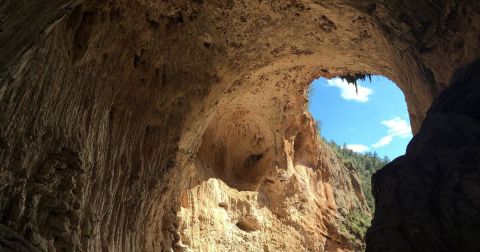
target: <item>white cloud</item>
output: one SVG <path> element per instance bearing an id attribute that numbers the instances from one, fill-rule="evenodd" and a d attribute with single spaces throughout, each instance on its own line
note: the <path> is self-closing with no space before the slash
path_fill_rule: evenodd
<path id="1" fill-rule="evenodd" d="M 367 146 L 359 144 L 350 144 L 345 146 L 347 147 L 347 148 L 355 152 L 359 152 L 359 153 L 368 151 L 370 148 Z"/>
<path id="2" fill-rule="evenodd" d="M 408 138 L 412 136 L 411 128 L 408 122 L 404 120 L 399 117 L 397 117 L 390 120 L 385 120 L 381 122 L 383 125 L 387 126 L 388 130 L 387 131 L 387 135 L 380 139 L 379 141 L 372 145 L 372 147 L 377 148 L 385 146 L 391 143 L 395 137 L 404 138 Z"/>
<path id="3" fill-rule="evenodd" d="M 382 125 L 383 124 L 389 128 L 388 130 L 388 134 L 392 136 L 398 136 L 402 138 L 407 138 L 411 136 L 412 134 L 410 125 L 404 120 L 399 117 L 397 117 L 390 120 L 386 120 L 382 121 Z"/>
<path id="4" fill-rule="evenodd" d="M 379 140 L 379 141 L 372 145 L 375 148 L 377 148 L 390 144 L 393 139 L 393 137 L 389 135 L 388 135 L 384 137 Z"/>
<path id="5" fill-rule="evenodd" d="M 363 103 L 368 101 L 369 99 L 369 95 L 373 94 L 373 90 L 369 88 L 362 86 L 359 82 L 357 86 L 358 90 L 358 94 L 354 85 L 350 84 L 346 81 L 339 78 L 333 78 L 335 79 L 331 79 L 327 80 L 327 85 L 330 86 L 339 88 L 341 91 L 341 97 L 345 99 L 346 100 L 352 100 Z"/>

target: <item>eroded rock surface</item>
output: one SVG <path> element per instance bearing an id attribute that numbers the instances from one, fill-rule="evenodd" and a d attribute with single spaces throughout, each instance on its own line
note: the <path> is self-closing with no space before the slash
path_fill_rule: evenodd
<path id="1" fill-rule="evenodd" d="M 363 73 L 383 74 L 396 82 L 405 95 L 414 132 L 418 131 L 432 101 L 447 85 L 456 69 L 479 58 L 479 1 L 375 1 L 371 0 L 285 1 L 191 1 L 183 0 L 161 1 L 141 0 L 93 1 L 22 1 L 6 0 L 0 3 L 0 223 L 11 231 L 2 236 L 16 237 L 15 244 L 29 243 L 42 251 L 157 251 L 208 245 L 198 243 L 193 237 L 199 235 L 197 222 L 184 218 L 211 217 L 211 213 L 192 212 L 193 202 L 229 216 L 228 220 L 235 236 L 224 240 L 225 249 L 255 232 L 265 232 L 255 244 L 259 244 L 278 230 L 265 230 L 267 224 L 290 231 L 294 248 L 317 248 L 329 244 L 327 237 L 338 241 L 332 219 L 343 208 L 362 200 L 355 188 L 342 181 L 344 172 L 322 162 L 322 151 L 315 139 L 315 131 L 306 109 L 305 89 L 314 78 Z M 343 184 L 346 191 L 334 200 L 328 190 L 340 192 Z M 340 242 L 339 247 L 348 249 L 354 245 Z M 321 219 L 314 224 L 297 218 L 301 216 L 308 220 Z M 268 244 L 266 248 L 276 248 L 281 242 Z M 242 210 L 241 204 L 250 206 L 251 212 Z M 228 212 L 225 208 L 237 207 L 238 211 Z M 298 216 L 288 215 L 289 206 Z M 296 189 L 290 189 L 282 191 L 289 184 Z M 392 232 L 392 239 L 400 235 Z"/>

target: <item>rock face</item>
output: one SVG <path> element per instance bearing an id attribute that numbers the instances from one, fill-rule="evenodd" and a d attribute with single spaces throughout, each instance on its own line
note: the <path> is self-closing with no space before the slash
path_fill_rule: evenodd
<path id="1" fill-rule="evenodd" d="M 299 249 L 355 249 L 359 246 L 345 240 L 334 220 L 342 212 L 363 208 L 362 197 L 350 172 L 335 163 L 315 137 L 315 129 L 306 109 L 305 92 L 313 78 L 366 73 L 382 74 L 396 82 L 405 95 L 414 132 L 418 132 L 433 100 L 449 83 L 455 70 L 480 57 L 480 7 L 478 1 L 460 0 L 424 1 L 396 0 L 258 1 L 146 0 L 86 1 L 52 0 L 23 1 L 5 0 L 0 2 L 0 246 L 47 251 L 155 251 L 174 249 L 250 249 L 254 248 L 278 250 Z M 410 200 L 390 220 L 383 212 L 400 207 L 402 201 L 382 202 L 393 197 L 388 193 L 402 188 L 381 186 L 389 175 L 377 175 L 378 213 L 369 237 L 369 247 L 391 250 L 426 248 L 441 234 L 434 230 L 448 230 L 441 240 L 452 248 L 462 239 L 468 239 L 473 222 L 465 223 L 450 213 L 462 213 L 475 219 L 475 213 L 464 204 L 437 218 L 434 212 L 424 210 L 421 215 L 409 216 L 430 201 L 446 204 L 443 209 L 450 209 L 456 196 L 474 195 L 478 181 L 473 177 L 461 181 L 466 193 L 456 187 L 443 202 L 409 193 Z M 426 146 L 438 140 L 421 140 L 418 135 L 404 160 L 421 151 L 440 153 L 445 149 L 446 156 L 432 155 L 432 164 L 454 162 L 459 170 L 474 164 L 472 159 L 463 167 L 463 152 L 449 149 L 446 143 L 435 148 Z M 422 135 L 457 134 L 450 146 L 463 146 L 469 131 L 450 132 L 465 124 L 475 126 L 476 121 L 451 117 L 451 129 L 432 123 L 422 128 Z M 405 215 L 414 223 L 435 219 L 425 239 L 409 243 L 414 231 L 378 231 L 399 220 Z M 422 188 L 417 176 L 401 173 L 400 178 Z M 460 110 L 477 109 L 472 102 L 453 107 Z M 395 161 L 392 165 L 410 166 L 409 162 Z M 442 178 L 443 168 L 430 170 Z M 457 183 L 454 176 L 446 176 L 447 182 Z M 464 243 L 466 251 L 476 244 Z M 467 228 L 455 236 L 455 229 Z M 386 244 L 385 240 L 400 241 Z"/>
<path id="2" fill-rule="evenodd" d="M 375 219 L 368 235 L 369 251 L 477 251 L 480 247 L 480 155 L 479 151 L 480 133 L 480 111 L 477 106 L 480 102 L 480 60 L 457 72 L 453 79 L 452 84 L 435 99 L 419 132 L 409 144 L 406 155 L 398 158 L 374 175 L 373 180 L 376 205 Z"/>

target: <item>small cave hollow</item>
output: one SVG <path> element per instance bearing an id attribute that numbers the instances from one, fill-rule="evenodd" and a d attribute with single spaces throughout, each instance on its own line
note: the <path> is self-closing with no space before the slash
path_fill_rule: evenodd
<path id="1" fill-rule="evenodd" d="M 272 149 L 269 145 L 272 141 L 268 136 L 268 129 L 262 119 L 246 108 L 240 110 L 231 108 L 228 103 L 219 109 L 219 112 L 211 122 L 204 134 L 198 155 L 199 160 L 203 171 L 209 177 L 219 178 L 228 185 L 241 191 L 255 191 L 271 167 L 272 160 L 273 156 Z"/>
<path id="2" fill-rule="evenodd" d="M 242 218 L 236 223 L 236 226 L 241 230 L 247 232 L 251 232 L 256 231 L 260 229 L 260 225 L 258 221 L 255 217 L 251 216 L 246 216 Z"/>

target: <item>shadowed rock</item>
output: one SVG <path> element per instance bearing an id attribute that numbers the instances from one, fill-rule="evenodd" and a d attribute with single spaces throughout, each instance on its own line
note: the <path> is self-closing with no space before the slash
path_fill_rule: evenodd
<path id="1" fill-rule="evenodd" d="M 372 225 L 367 234 L 367 251 L 477 251 L 480 247 L 480 82 L 480 60 L 455 73 L 450 87 L 444 90 L 434 101 L 421 128 L 409 145 L 406 154 L 396 159 L 373 176 L 373 190 L 376 203 L 376 210 Z"/>

